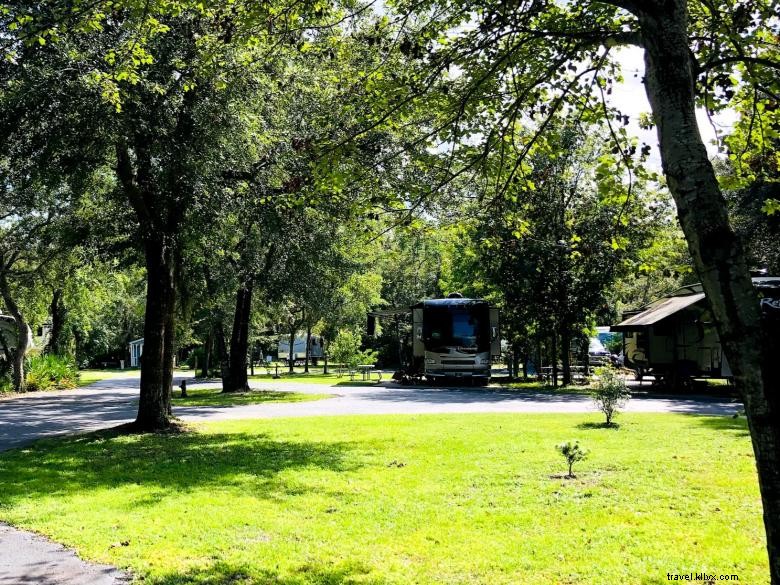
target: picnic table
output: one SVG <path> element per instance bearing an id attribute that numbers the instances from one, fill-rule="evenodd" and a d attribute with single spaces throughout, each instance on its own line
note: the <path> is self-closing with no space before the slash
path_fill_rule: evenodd
<path id="1" fill-rule="evenodd" d="M 370 381 L 371 374 L 373 373 L 377 374 L 377 381 L 381 381 L 382 377 L 381 375 L 381 371 L 376 369 L 376 364 L 363 364 L 356 366 L 356 370 L 350 370 L 350 377 L 353 381 L 357 371 L 361 374 L 363 381 Z"/>

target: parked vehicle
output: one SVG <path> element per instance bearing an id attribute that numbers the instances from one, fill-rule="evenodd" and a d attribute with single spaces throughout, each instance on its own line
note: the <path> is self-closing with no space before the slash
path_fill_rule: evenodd
<path id="1" fill-rule="evenodd" d="M 372 312 L 370 318 L 403 314 L 411 314 L 412 322 L 411 339 L 404 340 L 406 361 L 394 378 L 406 381 L 422 378 L 431 379 L 463 378 L 481 384 L 487 384 L 490 378 L 493 359 L 500 356 L 501 350 L 498 310 L 484 300 L 463 298 L 457 293 L 443 299 L 424 300 L 410 307 Z"/>
<path id="2" fill-rule="evenodd" d="M 677 389 L 688 387 L 694 378 L 732 378 L 732 372 L 724 355 L 707 300 L 700 283 L 680 289 L 637 310 L 624 313 L 622 322 L 612 326 L 611 330 L 623 333 L 624 365 L 635 371 L 638 380 L 647 374 L 653 375 L 659 383 Z M 780 334 L 777 324 L 780 313 L 780 277 L 759 277 L 752 280 L 760 299 L 762 310 L 766 316 L 766 326 L 774 328 L 772 334 Z"/>
<path id="3" fill-rule="evenodd" d="M 293 358 L 296 365 L 304 364 L 306 356 L 307 335 L 302 334 L 295 337 L 293 348 Z M 316 364 L 316 360 L 324 358 L 323 337 L 312 335 L 309 350 L 309 357 L 312 362 Z M 290 348 L 289 335 L 280 339 L 277 346 L 278 354 L 278 360 L 286 362 L 290 360 Z"/>
<path id="4" fill-rule="evenodd" d="M 608 365 L 613 363 L 612 355 L 609 352 L 598 337 L 592 337 L 589 339 L 588 360 L 588 364 L 595 367 Z"/>

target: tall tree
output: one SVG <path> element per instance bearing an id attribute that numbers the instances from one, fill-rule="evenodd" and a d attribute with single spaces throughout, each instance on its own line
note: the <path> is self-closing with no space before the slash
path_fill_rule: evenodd
<path id="1" fill-rule="evenodd" d="M 779 93 L 778 22 L 775 3 L 762 0 L 739 1 L 625 0 L 579 3 L 559 3 L 540 0 L 507 3 L 490 0 L 432 0 L 423 2 L 400 0 L 391 4 L 406 16 L 413 12 L 420 16 L 406 30 L 404 50 L 419 56 L 421 67 L 413 74 L 407 74 L 400 84 L 403 98 L 385 109 L 405 116 L 413 115 L 415 98 L 425 95 L 428 104 L 442 104 L 441 115 L 428 125 L 431 131 L 455 144 L 464 168 L 477 166 L 488 151 L 515 152 L 498 190 L 527 173 L 525 163 L 553 118 L 561 113 L 608 124 L 623 166 L 614 172 L 639 171 L 634 156 L 643 150 L 624 139 L 608 99 L 614 81 L 620 77 L 618 64 L 612 59 L 614 46 L 629 44 L 641 47 L 645 57 L 645 85 L 659 139 L 662 166 L 695 267 L 711 305 L 718 332 L 744 402 L 752 436 L 764 508 L 772 582 L 780 584 L 780 400 L 777 396 L 778 373 L 771 363 L 778 350 L 775 340 L 762 334 L 760 306 L 751 281 L 743 247 L 729 223 L 726 205 L 695 118 L 697 102 L 713 110 L 727 106 L 735 92 L 721 91 L 736 82 L 753 87 L 752 98 L 757 104 L 774 101 Z M 517 124 L 531 124 L 538 130 L 523 141 L 504 140 Z"/>
<path id="2" fill-rule="evenodd" d="M 11 3 L 4 13 L 6 29 L 15 53 L 5 61 L 3 74 L 9 83 L 3 115 L 9 128 L 20 118 L 29 122 L 23 129 L 13 128 L 11 133 L 37 136 L 28 150 L 41 162 L 56 153 L 68 153 L 81 167 L 97 165 L 113 169 L 117 197 L 132 209 L 138 242 L 143 251 L 147 275 L 147 296 L 144 331 L 145 342 L 137 428 L 152 430 L 169 426 L 178 279 L 183 261 L 185 228 L 193 221 L 203 223 L 227 192 L 219 188 L 226 171 L 251 171 L 263 155 L 262 115 L 269 96 L 279 96 L 273 75 L 281 53 L 303 41 L 306 24 L 304 15 L 316 21 L 328 13 L 327 5 L 314 9 L 307 4 L 273 17 L 269 7 L 247 2 L 211 7 L 197 3 L 140 7 L 121 3 L 106 12 L 89 10 L 77 25 L 61 18 L 63 4 L 52 0 L 30 10 L 22 3 Z M 32 43 L 30 33 L 48 19 L 55 24 Z M 47 91 L 31 91 L 33 85 Z"/>

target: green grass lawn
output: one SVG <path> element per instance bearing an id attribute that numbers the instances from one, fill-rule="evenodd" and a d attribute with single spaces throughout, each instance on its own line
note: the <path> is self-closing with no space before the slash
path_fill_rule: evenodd
<path id="1" fill-rule="evenodd" d="M 299 402 L 319 400 L 333 397 L 333 394 L 310 394 L 280 391 L 261 390 L 239 393 L 222 393 L 220 388 L 188 388 L 186 398 L 181 398 L 180 387 L 175 387 L 172 399 L 174 406 L 225 406 L 266 403 L 271 402 Z"/>
<path id="2" fill-rule="evenodd" d="M 750 441 L 742 419 L 677 415 L 624 414 L 617 430 L 597 427 L 598 417 L 587 415 L 467 414 L 463 415 L 303 418 L 210 423 L 186 434 L 113 436 L 109 433 L 39 442 L 28 448 L 0 454 L 0 519 L 43 533 L 74 548 L 85 558 L 130 568 L 146 584 L 447 584 L 667 584 L 667 572 L 705 571 L 738 575 L 741 583 L 768 583 L 760 502 Z M 565 464 L 553 446 L 574 437 L 592 452 L 587 460 L 575 466 L 576 480 L 560 479 Z"/>
<path id="3" fill-rule="evenodd" d="M 553 394 L 589 394 L 592 388 L 588 385 L 575 385 L 554 387 L 548 383 L 537 381 L 529 381 L 525 382 L 521 381 L 507 382 L 498 381 L 497 383 L 503 388 L 507 389 L 529 391 Z"/>
<path id="4" fill-rule="evenodd" d="M 325 374 L 314 372 L 307 374 L 297 372 L 292 374 L 280 372 L 280 377 L 275 379 L 272 374 L 257 374 L 253 376 L 249 375 L 250 380 L 272 383 L 278 383 L 291 382 L 311 384 L 318 384 L 332 386 L 344 386 L 357 385 L 362 386 L 377 384 L 376 375 L 373 375 L 371 381 L 363 381 L 360 375 L 355 376 L 355 380 L 351 380 L 348 374 L 339 375 L 334 373 Z M 390 375 L 383 375 L 383 381 L 389 381 Z"/>
<path id="5" fill-rule="evenodd" d="M 86 369 L 82 370 L 79 370 L 78 375 L 77 386 L 81 387 L 89 385 L 99 381 L 117 378 L 125 378 L 133 375 L 136 377 L 140 377 L 140 370 L 96 369 Z"/>

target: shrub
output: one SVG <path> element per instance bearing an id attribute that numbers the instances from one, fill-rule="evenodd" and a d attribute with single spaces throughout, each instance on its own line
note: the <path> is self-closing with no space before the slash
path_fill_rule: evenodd
<path id="1" fill-rule="evenodd" d="M 55 355 L 35 355 L 27 358 L 26 371 L 27 386 L 29 391 L 72 388 L 76 386 L 78 372 L 75 362 L 68 358 Z"/>
<path id="2" fill-rule="evenodd" d="M 329 346 L 329 353 L 334 362 L 339 364 L 343 364 L 349 369 L 354 370 L 358 365 L 376 362 L 377 352 L 371 350 L 361 351 L 360 347 L 361 343 L 361 337 L 357 332 L 347 329 L 342 329 L 338 333 L 335 339 Z"/>
<path id="3" fill-rule="evenodd" d="M 593 391 L 593 400 L 597 407 L 606 416 L 606 426 L 611 426 L 613 417 L 620 411 L 618 409 L 623 407 L 630 397 L 630 393 L 626 386 L 624 379 L 616 368 L 610 367 L 603 367 L 596 370 L 598 378 L 595 389 Z"/>
<path id="4" fill-rule="evenodd" d="M 580 446 L 578 440 L 570 440 L 557 445 L 556 448 L 562 455 L 566 459 L 568 467 L 568 473 L 567 478 L 571 478 L 575 477 L 572 472 L 572 467 L 574 463 L 584 460 L 588 456 L 588 451 Z"/>

